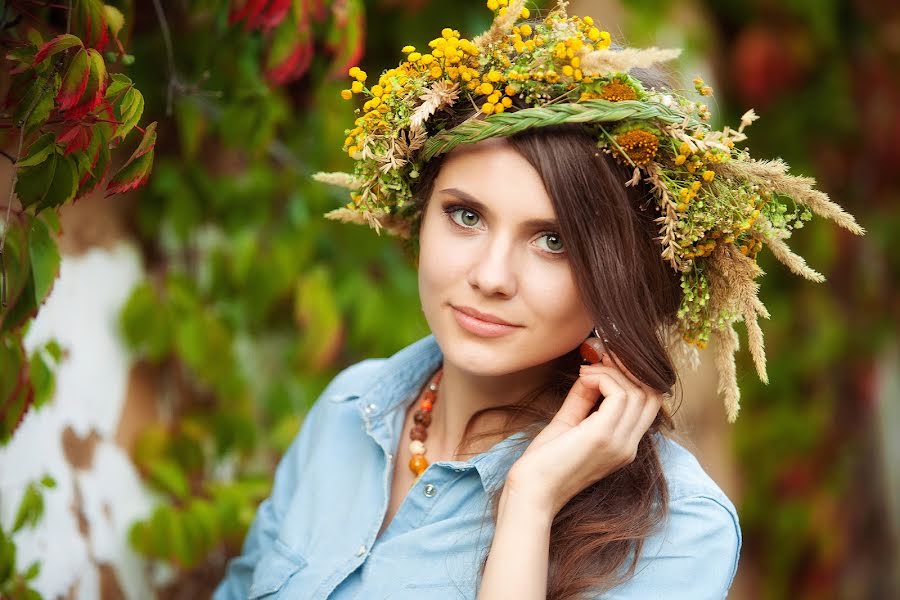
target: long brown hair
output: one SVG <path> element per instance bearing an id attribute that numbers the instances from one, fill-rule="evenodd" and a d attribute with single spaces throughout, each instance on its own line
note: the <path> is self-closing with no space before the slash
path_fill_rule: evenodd
<path id="1" fill-rule="evenodd" d="M 652 191 L 644 184 L 626 187 L 631 171 L 597 148 L 596 137 L 580 125 L 564 125 L 526 131 L 507 138 L 509 144 L 525 158 L 541 176 L 554 208 L 579 292 L 600 333 L 609 340 L 607 346 L 631 372 L 648 385 L 663 393 L 671 391 L 677 380 L 676 371 L 666 348 L 665 330 L 674 320 L 682 297 L 678 276 L 660 257 Z M 671 417 L 665 406 L 639 444 L 635 461 L 579 492 L 555 515 L 550 535 L 547 597 L 553 600 L 573 599 L 586 592 L 597 593 L 616 586 L 632 577 L 645 539 L 665 520 L 668 510 L 667 485 L 652 433 L 669 434 L 675 429 Z M 557 361 L 557 374 L 547 384 L 516 403 L 482 409 L 471 416 L 464 431 L 462 448 L 484 437 L 512 434 L 512 423 L 527 424 L 513 428 L 524 432 L 524 444 L 530 443 L 555 414 L 578 375 L 579 357 L 575 351 Z M 423 215 L 444 157 L 438 157 L 425 164 L 414 191 Z M 494 412 L 506 413 L 505 426 L 470 437 L 470 430 L 480 418 Z M 502 487 L 492 491 L 489 505 L 495 521 Z M 456 119 L 477 118 L 471 111 L 462 111 Z M 645 73 L 641 79 L 659 81 L 659 76 Z"/>

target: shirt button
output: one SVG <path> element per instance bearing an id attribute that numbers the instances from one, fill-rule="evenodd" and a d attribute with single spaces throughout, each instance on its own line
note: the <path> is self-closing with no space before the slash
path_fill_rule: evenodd
<path id="1" fill-rule="evenodd" d="M 371 414 L 376 408 L 377 410 L 377 405 L 375 404 L 369 404 L 365 409 L 366 414 Z"/>
<path id="2" fill-rule="evenodd" d="M 390 453 L 388 455 L 388 460 L 389 462 L 393 461 L 393 455 L 394 454 Z"/>
<path id="3" fill-rule="evenodd" d="M 361 545 L 358 550 L 356 554 L 357 558 L 363 556 L 366 552 L 366 547 L 365 545 Z"/>
<path id="4" fill-rule="evenodd" d="M 423 492 L 426 497 L 433 497 L 436 493 L 436 488 L 435 486 L 431 484 L 427 484 L 424 488 Z"/>

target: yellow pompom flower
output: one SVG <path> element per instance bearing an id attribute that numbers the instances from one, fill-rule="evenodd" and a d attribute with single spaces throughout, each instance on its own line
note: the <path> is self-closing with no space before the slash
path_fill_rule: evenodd
<path id="1" fill-rule="evenodd" d="M 374 85 L 370 90 L 372 95 L 376 97 L 379 97 L 383 95 L 384 91 L 383 87 L 380 85 Z"/>
<path id="2" fill-rule="evenodd" d="M 479 93 L 486 95 L 490 94 L 494 89 L 492 85 L 487 82 L 483 82 L 478 88 Z"/>
<path id="3" fill-rule="evenodd" d="M 440 66 L 435 64 L 431 68 L 429 73 L 432 78 L 436 79 L 441 77 L 443 73 L 443 72 Z"/>
<path id="4" fill-rule="evenodd" d="M 658 148 L 659 140 L 653 133 L 642 129 L 636 129 L 620 134 L 615 137 L 616 142 L 621 150 L 638 166 L 646 166 L 654 159 Z"/>
<path id="5" fill-rule="evenodd" d="M 348 75 L 353 78 L 357 78 L 357 76 L 361 71 L 359 67 L 357 66 L 356 66 L 349 68 Z"/>
<path id="6" fill-rule="evenodd" d="M 587 33 L 587 36 L 590 40 L 595 42 L 600 39 L 601 33 L 599 29 L 595 27 L 590 27 Z"/>
<path id="7" fill-rule="evenodd" d="M 504 108 L 503 104 L 495 104 L 494 107 L 494 114 L 499 114 L 503 112 L 504 112 L 505 108 Z"/>
<path id="8" fill-rule="evenodd" d="M 356 79 L 360 82 L 364 82 L 367 78 L 367 74 L 363 71 L 359 70 L 356 75 Z"/>
<path id="9" fill-rule="evenodd" d="M 360 81 L 354 81 L 351 85 L 351 91 L 354 93 L 360 93 L 363 91 L 364 87 L 362 82 Z"/>
<path id="10" fill-rule="evenodd" d="M 417 52 L 411 52 L 407 57 L 408 61 L 411 62 L 416 62 L 422 57 L 421 53 Z"/>
<path id="11" fill-rule="evenodd" d="M 702 178 L 703 176 L 704 181 L 709 182 L 710 182 L 714 179 L 715 175 L 714 171 L 710 170 L 708 170 L 703 173 Z"/>
<path id="12" fill-rule="evenodd" d="M 528 19 L 530 16 L 530 12 L 528 8 L 523 8 L 521 11 L 520 15 L 522 19 Z"/>
<path id="13" fill-rule="evenodd" d="M 502 107 L 503 105 L 506 109 L 512 106 L 512 102 L 511 98 L 507 97 L 503 97 L 501 101 Z"/>
<path id="14" fill-rule="evenodd" d="M 488 115 L 493 114 L 495 108 L 493 104 L 489 103 L 486 103 L 482 105 L 481 109 L 484 114 Z"/>
<path id="15" fill-rule="evenodd" d="M 566 65 L 561 68 L 563 75 L 570 77 L 574 76 L 574 70 L 572 66 L 570 65 Z"/>
<path id="16" fill-rule="evenodd" d="M 679 147 L 679 153 L 686 156 L 691 154 L 691 149 L 690 145 L 686 142 L 682 142 L 680 146 Z"/>
<path id="17" fill-rule="evenodd" d="M 349 89 L 345 89 L 341 91 L 341 97 L 346 100 L 350 100 L 352 97 L 352 91 Z"/>
<path id="18" fill-rule="evenodd" d="M 525 24 L 520 27 L 520 32 L 522 36 L 527 37 L 532 35 L 533 31 L 531 25 L 527 24 Z M 528 17 L 523 17 L 526 18 Z"/>
<path id="19" fill-rule="evenodd" d="M 499 5 L 498 0 L 487 0 L 487 8 L 491 10 L 492 11 L 496 11 L 499 7 Z"/>
<path id="20" fill-rule="evenodd" d="M 415 47 L 411 45 L 407 45 L 402 48 L 401 52 L 405 54 L 407 54 L 415 51 Z"/>

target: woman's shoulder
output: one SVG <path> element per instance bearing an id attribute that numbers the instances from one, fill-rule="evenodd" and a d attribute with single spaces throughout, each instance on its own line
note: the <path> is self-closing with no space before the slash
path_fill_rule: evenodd
<path id="1" fill-rule="evenodd" d="M 731 511 L 735 512 L 733 503 L 721 488 L 706 471 L 696 456 L 684 445 L 675 439 L 658 433 L 655 437 L 660 461 L 666 478 L 670 502 L 687 497 L 705 496 L 719 501 Z"/>
<path id="2" fill-rule="evenodd" d="M 694 454 L 676 440 L 659 434 L 655 438 L 669 493 L 667 516 L 661 527 L 647 540 L 641 555 L 635 577 L 623 589 L 648 589 L 661 592 L 674 589 L 681 589 L 685 595 L 676 598 L 724 597 L 730 587 L 737 570 L 742 540 L 738 514 L 733 503 L 704 469 Z M 614 594 L 610 598 L 620 597 Z"/>

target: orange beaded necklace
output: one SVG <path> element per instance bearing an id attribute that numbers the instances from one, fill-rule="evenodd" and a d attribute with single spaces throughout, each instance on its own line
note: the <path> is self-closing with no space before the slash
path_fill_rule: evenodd
<path id="1" fill-rule="evenodd" d="M 417 480 L 427 468 L 429 463 L 425 456 L 426 449 L 424 442 L 427 438 L 427 429 L 431 422 L 431 414 L 433 405 L 437 398 L 438 387 L 442 376 L 442 366 L 436 373 L 420 395 L 419 402 L 419 408 L 414 415 L 414 424 L 410 431 L 410 442 L 409 449 L 412 455 L 409 465 Z"/>

